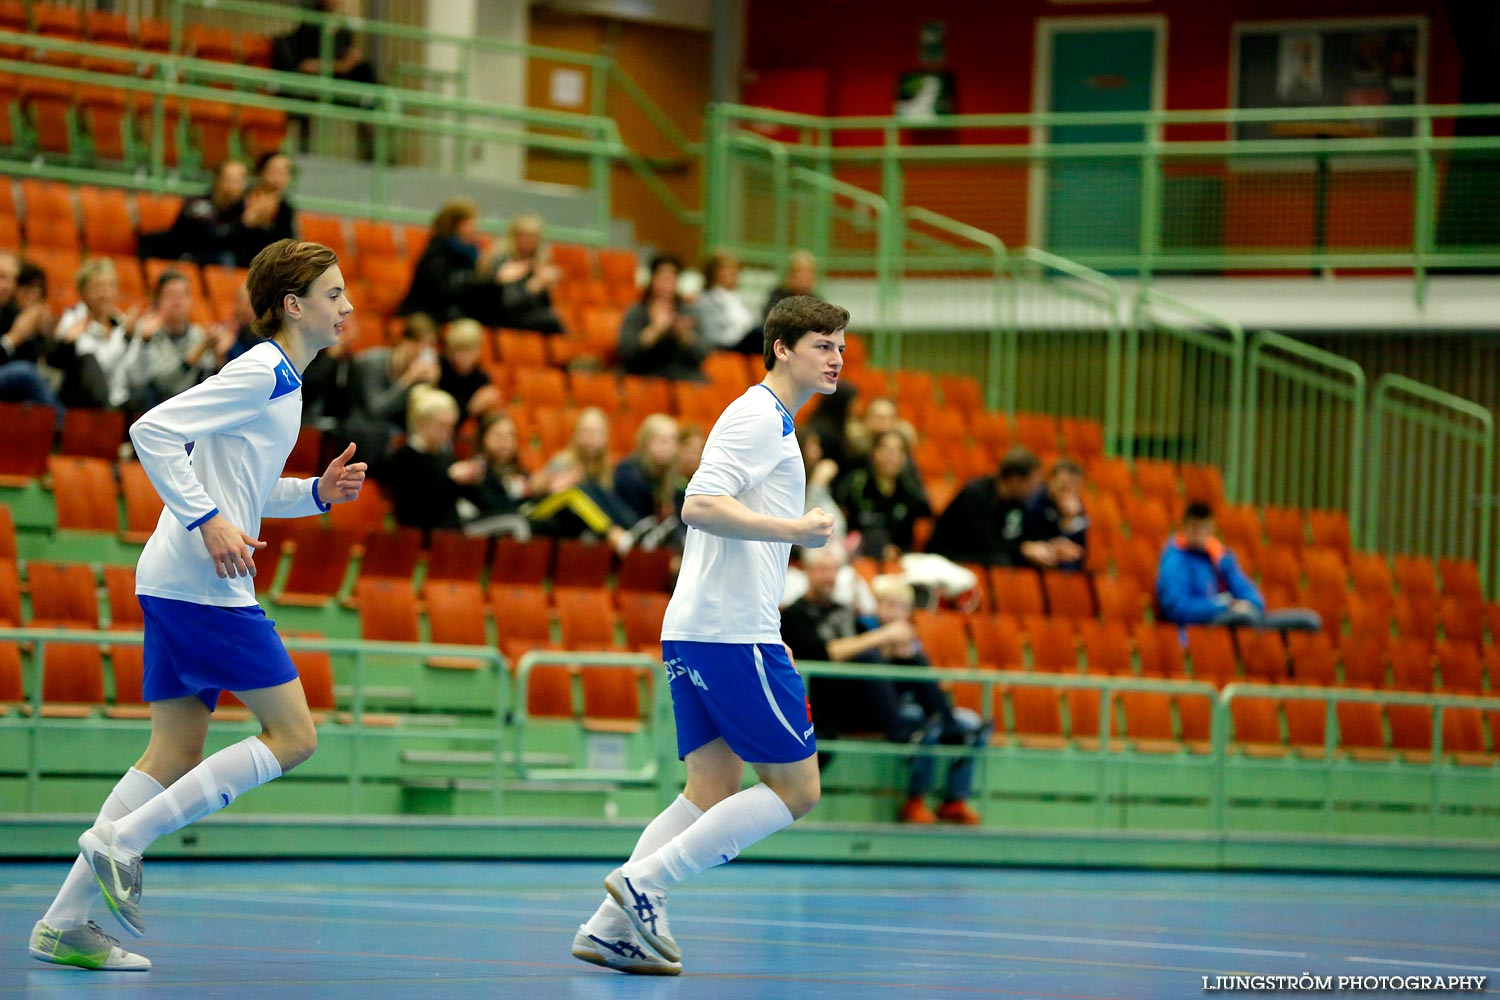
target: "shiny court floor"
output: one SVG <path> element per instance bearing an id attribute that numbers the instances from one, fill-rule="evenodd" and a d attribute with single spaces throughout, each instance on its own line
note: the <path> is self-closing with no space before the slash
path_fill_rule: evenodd
<path id="1" fill-rule="evenodd" d="M 132 946 L 155 961 L 151 973 L 87 973 L 41 965 L 25 955 L 26 937 L 66 869 L 63 864 L 0 864 L 0 996 L 58 999 L 123 997 L 415 1000 L 481 997 L 567 998 L 672 997 L 735 1000 L 976 996 L 1153 1000 L 1205 996 L 1202 977 L 1242 974 L 1356 976 L 1485 975 L 1489 993 L 1500 992 L 1500 881 L 1102 871 L 735 864 L 707 873 L 675 894 L 671 914 L 686 966 L 679 979 L 631 978 L 579 963 L 568 955 L 573 929 L 594 907 L 607 866 L 593 863 L 405 862 L 148 862 L 146 908 L 150 936 Z M 1412 996 L 1408 991 L 1366 990 L 1350 996 Z M 114 933 L 113 919 L 99 906 L 98 921 Z"/>

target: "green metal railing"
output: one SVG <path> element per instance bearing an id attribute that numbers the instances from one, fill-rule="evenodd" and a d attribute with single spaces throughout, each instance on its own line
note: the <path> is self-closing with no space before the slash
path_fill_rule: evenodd
<path id="1" fill-rule="evenodd" d="M 299 205 L 307 209 L 413 222 L 430 219 L 430 210 L 394 209 L 386 203 L 390 173 L 385 152 L 402 135 L 547 151 L 588 160 L 592 166 L 588 191 L 596 205 L 593 224 L 586 228 L 554 227 L 556 237 L 600 244 L 607 239 L 610 203 L 609 164 L 627 154 L 611 118 L 513 107 L 155 53 L 133 51 L 127 59 L 149 75 L 114 74 L 10 59 L 0 60 L 0 70 L 38 78 L 111 89 L 152 102 L 152 145 L 141 161 L 107 165 L 81 154 L 49 162 L 25 146 L 0 159 L 7 173 L 179 193 L 201 189 L 191 157 L 175 170 L 166 161 L 167 104 L 182 99 L 277 111 L 372 127 L 376 157 L 369 170 L 369 188 L 338 198 L 299 198 Z M 0 43 L 74 56 L 120 60 L 120 49 L 0 30 Z M 175 116 L 179 154 L 191 151 L 189 114 Z M 463 121 L 449 121 L 444 115 L 461 116 Z"/>
<path id="2" fill-rule="evenodd" d="M 1387 374 L 1376 381 L 1373 391 L 1369 437 L 1369 472 L 1364 544 L 1379 551 L 1476 560 L 1487 592 L 1493 594 L 1497 581 L 1493 535 L 1495 524 L 1495 431 L 1492 413 L 1477 404 L 1399 375 Z"/>
<path id="3" fill-rule="evenodd" d="M 1252 503 L 1347 511 L 1356 546 L 1361 543 L 1364 490 L 1366 384 L 1363 369 L 1352 361 L 1273 332 L 1261 332 L 1251 339 L 1246 363 L 1244 449 L 1241 471 L 1242 496 Z"/>
<path id="4" fill-rule="evenodd" d="M 1135 272 L 1144 279 L 1165 271 L 1366 268 L 1410 270 L 1419 301 L 1434 269 L 1500 266 L 1500 224 L 1480 209 L 1500 196 L 1492 165 L 1500 153 L 1500 137 L 1447 135 L 1458 120 L 1500 116 L 1500 105 L 1121 112 L 946 116 L 923 123 L 884 117 L 817 117 L 728 104 L 711 110 L 706 142 L 754 128 L 781 129 L 797 137 L 784 143 L 791 163 L 825 171 L 880 193 L 893 207 L 913 203 L 1007 238 L 1036 227 L 1053 235 L 1032 241 L 1052 252 L 1100 269 Z M 1410 136 L 1246 140 L 1173 138 L 1184 126 L 1221 128 L 1226 135 L 1241 123 L 1304 127 L 1327 122 L 1410 128 Z M 1048 227 L 1047 220 L 1069 208 L 1048 202 L 1047 180 L 1065 171 L 1090 171 L 1091 203 L 1138 214 L 1105 224 Z M 707 201 L 713 243 L 735 245 L 735 234 L 756 207 L 725 202 L 737 165 L 731 154 L 709 164 Z M 1080 143 L 1036 142 L 1034 136 L 1048 127 L 1137 124 L 1150 139 L 1140 142 Z M 1027 192 L 1035 188 L 1042 215 L 1028 220 Z M 972 142 L 927 141 L 962 135 Z"/>
<path id="5" fill-rule="evenodd" d="M 1124 352 L 1121 429 L 1125 457 L 1220 465 L 1229 497 L 1242 495 L 1241 472 L 1245 336 L 1238 324 L 1148 289 L 1138 294 Z"/>
<path id="6" fill-rule="evenodd" d="M 426 66 L 398 66 L 397 79 L 437 77 L 451 85 L 460 104 L 494 106 L 493 99 L 475 84 L 480 59 L 508 58 L 517 60 L 521 74 L 532 60 L 543 60 L 574 68 L 587 76 L 589 95 L 588 116 L 613 120 L 618 111 L 615 94 L 641 114 L 672 153 L 665 161 L 626 148 L 613 158 L 630 169 L 679 221 L 693 226 L 701 222 L 701 211 L 684 205 L 662 178 L 662 169 L 676 170 L 696 166 L 703 145 L 689 138 L 612 56 L 509 41 L 480 35 L 461 35 L 434 31 L 414 25 L 305 10 L 288 10 L 286 5 L 252 0 L 157 0 L 172 24 L 172 53 L 185 53 L 185 23 L 209 15 L 219 18 L 227 15 L 268 35 L 283 33 L 302 23 L 319 28 L 320 70 L 314 77 L 332 83 L 335 33 L 344 27 L 377 43 L 400 43 L 419 47 L 424 56 L 435 50 L 452 52 L 454 69 L 434 71 Z M 456 174 L 465 174 L 468 159 L 456 143 L 449 154 L 449 169 Z M 433 111 L 448 114 L 457 125 L 468 122 L 471 112 L 457 103 Z M 327 153 L 331 138 L 320 129 L 314 135 L 315 149 Z M 332 100 L 330 91 L 320 91 L 319 101 Z"/>

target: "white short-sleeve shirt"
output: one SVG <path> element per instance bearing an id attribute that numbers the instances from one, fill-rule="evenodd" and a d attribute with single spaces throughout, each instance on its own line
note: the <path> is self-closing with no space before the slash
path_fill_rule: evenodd
<path id="1" fill-rule="evenodd" d="M 779 602 L 784 590 L 791 547 L 790 543 L 729 539 L 689 527 L 679 576 L 663 622 L 662 640 L 734 643 L 780 643 Z M 686 494 L 731 496 L 754 512 L 794 520 L 804 513 L 805 471 L 792 416 L 768 387 L 758 383 L 727 407 L 715 423 L 705 443 L 701 463 L 686 489 Z"/>

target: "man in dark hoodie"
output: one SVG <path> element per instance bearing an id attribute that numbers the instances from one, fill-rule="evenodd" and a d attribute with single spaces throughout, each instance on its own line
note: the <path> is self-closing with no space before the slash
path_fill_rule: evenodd
<path id="1" fill-rule="evenodd" d="M 1167 543 L 1160 560 L 1156 589 L 1157 606 L 1163 620 L 1181 625 L 1209 624 L 1271 629 L 1318 631 L 1322 622 L 1316 611 L 1298 608 L 1267 611 L 1261 593 L 1241 569 L 1234 553 L 1215 536 L 1212 508 L 1204 502 L 1192 502 L 1186 510 L 1181 531 Z"/>

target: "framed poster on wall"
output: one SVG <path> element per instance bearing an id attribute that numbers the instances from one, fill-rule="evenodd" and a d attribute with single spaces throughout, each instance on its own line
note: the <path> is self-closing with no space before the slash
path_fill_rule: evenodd
<path id="1" fill-rule="evenodd" d="M 1231 103 L 1238 108 L 1376 107 L 1419 104 L 1425 100 L 1426 52 L 1426 20 L 1418 17 L 1403 18 L 1294 21 L 1270 23 L 1242 23 L 1234 26 Z M 1410 136 L 1414 130 L 1412 120 L 1372 118 L 1330 121 L 1262 122 L 1238 123 L 1235 134 L 1238 139 L 1294 138 L 1349 136 Z"/>

